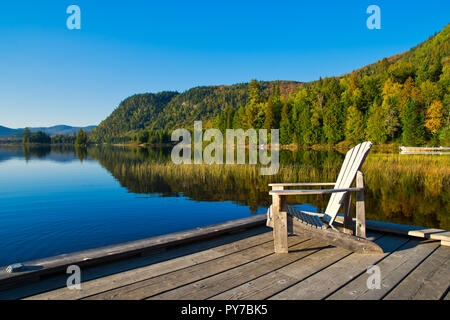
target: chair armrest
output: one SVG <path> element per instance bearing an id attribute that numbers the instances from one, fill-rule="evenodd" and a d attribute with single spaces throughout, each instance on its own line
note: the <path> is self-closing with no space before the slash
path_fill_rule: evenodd
<path id="1" fill-rule="evenodd" d="M 282 195 L 286 196 L 291 195 L 308 195 L 327 194 L 343 192 L 351 192 L 364 191 L 364 188 L 347 188 L 345 189 L 326 189 L 304 190 L 275 190 L 269 191 L 270 196 L 271 195 Z"/>
<path id="2" fill-rule="evenodd" d="M 271 183 L 268 185 L 272 187 L 277 186 L 334 186 L 335 184 L 336 183 L 327 182 L 325 183 Z"/>

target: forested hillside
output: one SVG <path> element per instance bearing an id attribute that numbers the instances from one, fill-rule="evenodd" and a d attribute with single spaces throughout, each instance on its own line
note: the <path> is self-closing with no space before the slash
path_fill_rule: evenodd
<path id="1" fill-rule="evenodd" d="M 407 52 L 382 60 L 342 76 L 326 78 L 305 84 L 284 81 L 270 82 L 259 82 L 253 79 L 250 83 L 230 86 L 213 86 L 193 88 L 183 93 L 166 92 L 135 95 L 123 101 L 116 110 L 93 131 L 90 137 L 92 141 L 124 141 L 136 139 L 142 142 L 166 142 L 172 130 L 181 127 L 192 128 L 194 120 L 204 120 L 204 128 L 215 127 L 222 129 L 231 128 L 280 128 L 280 143 L 305 145 L 324 144 L 336 144 L 344 141 L 353 144 L 367 139 L 377 143 L 396 142 L 408 145 L 439 144 L 450 145 L 450 56 L 450 24 L 443 30 Z"/>
<path id="2" fill-rule="evenodd" d="M 136 94 L 122 101 L 109 117 L 100 123 L 90 136 L 91 141 L 108 142 L 122 142 L 134 139 L 146 131 L 151 136 L 165 136 L 174 129 L 182 127 L 191 128 L 194 120 L 202 120 L 212 125 L 211 121 L 225 110 L 232 109 L 247 103 L 249 83 L 227 86 L 207 86 L 192 88 L 182 93 L 170 92 Z M 299 87 L 302 83 L 290 81 L 280 81 L 281 93 L 287 95 Z M 269 97 L 270 89 L 274 82 L 259 82 L 261 96 Z"/>

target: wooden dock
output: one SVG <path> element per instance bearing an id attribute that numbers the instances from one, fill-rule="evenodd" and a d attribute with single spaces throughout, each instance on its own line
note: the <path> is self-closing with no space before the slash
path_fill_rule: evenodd
<path id="1" fill-rule="evenodd" d="M 450 153 L 450 147 L 408 147 L 400 146 L 399 149 L 400 150 L 400 154 L 421 154 L 440 155 L 449 155 Z"/>
<path id="2" fill-rule="evenodd" d="M 357 299 L 371 300 L 378 299 L 450 299 L 450 247 L 441 244 L 442 239 L 432 240 L 424 230 L 411 236 L 406 229 L 396 233 L 392 225 L 384 226 L 377 225 L 379 231 L 371 231 L 368 223 L 368 236 L 384 249 L 384 254 L 366 255 L 356 254 L 344 249 L 326 245 L 300 236 L 288 237 L 289 254 L 274 254 L 272 229 L 264 226 L 265 214 L 255 217 L 228 222 L 226 226 L 221 228 L 222 224 L 213 227 L 197 229 L 197 241 L 180 240 L 183 233 L 177 233 L 178 242 L 174 246 L 170 241 L 148 242 L 146 248 L 141 241 L 141 248 L 133 248 L 140 254 L 108 262 L 104 261 L 82 267 L 82 281 L 80 290 L 66 288 L 67 274 L 55 271 L 69 264 L 75 264 L 74 259 L 83 259 L 80 253 L 71 255 L 69 261 L 60 261 L 61 266 L 31 282 L 31 277 L 24 277 L 13 286 L 5 273 L 0 273 L 0 285 L 7 283 L 0 295 L 0 299 L 86 299 L 90 300 L 109 299 L 172 299 L 176 300 L 205 299 Z M 368 288 L 367 281 L 372 274 L 367 273 L 367 268 L 374 265 L 379 267 L 381 284 L 380 288 Z M 29 274 L 39 275 L 42 270 L 30 270 Z M 159 245 L 159 251 L 151 250 L 155 244 Z M 446 232 L 431 232 L 442 236 Z"/>

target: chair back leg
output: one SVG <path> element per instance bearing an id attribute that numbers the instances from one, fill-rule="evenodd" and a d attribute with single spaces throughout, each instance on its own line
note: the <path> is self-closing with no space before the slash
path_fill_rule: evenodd
<path id="1" fill-rule="evenodd" d="M 366 238 L 366 227 L 365 208 L 364 191 L 359 191 L 357 192 L 356 193 L 356 236 L 363 237 L 361 238 Z M 364 174 L 360 171 L 357 172 L 356 181 L 356 187 L 359 188 L 364 188 Z"/>
<path id="2" fill-rule="evenodd" d="M 288 247 L 287 240 L 288 235 L 287 224 L 287 214 L 286 197 L 277 195 L 273 195 L 272 198 L 273 229 L 274 247 L 275 253 L 288 253 Z"/>

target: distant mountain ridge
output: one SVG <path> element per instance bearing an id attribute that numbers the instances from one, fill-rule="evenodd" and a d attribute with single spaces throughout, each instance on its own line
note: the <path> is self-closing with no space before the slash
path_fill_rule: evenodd
<path id="1" fill-rule="evenodd" d="M 88 132 L 94 129 L 96 126 L 94 125 L 82 127 L 76 127 L 65 125 L 56 125 L 49 127 L 29 127 L 31 133 L 41 131 L 46 133 L 51 136 L 58 135 L 69 135 L 76 134 L 80 128 Z M 14 129 L 2 126 L 0 126 L 0 138 L 20 137 L 22 134 L 25 128 Z"/>

